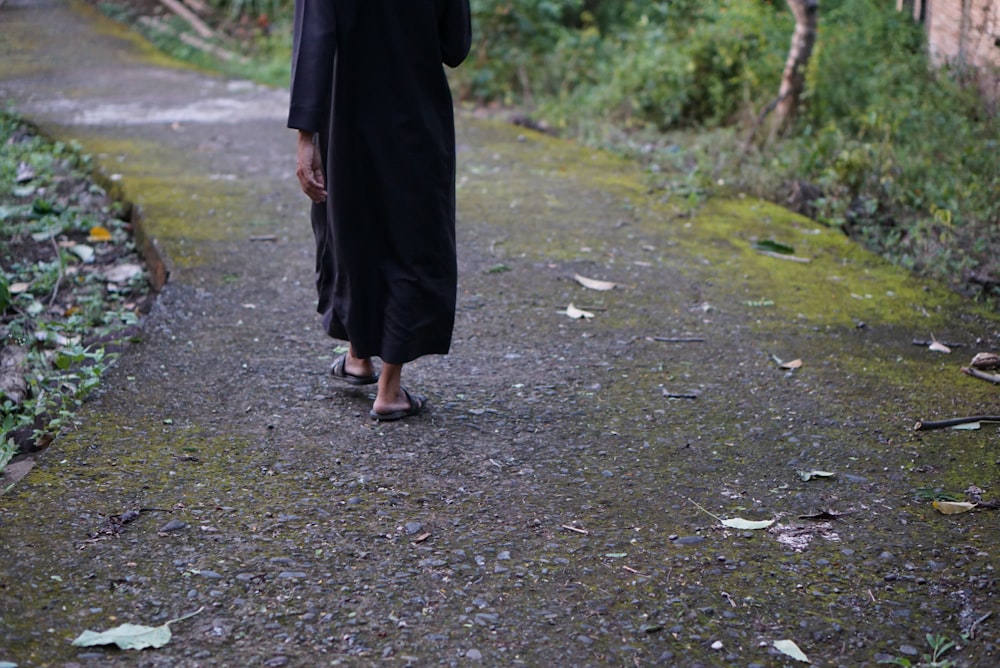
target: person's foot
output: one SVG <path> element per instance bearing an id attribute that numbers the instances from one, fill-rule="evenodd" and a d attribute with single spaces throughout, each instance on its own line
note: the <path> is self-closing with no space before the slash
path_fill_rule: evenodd
<path id="1" fill-rule="evenodd" d="M 356 358 L 348 353 L 344 353 L 336 358 L 331 366 L 330 373 L 336 378 L 352 385 L 370 385 L 378 382 L 380 376 L 375 372 L 371 359 Z"/>
<path id="2" fill-rule="evenodd" d="M 405 388 L 401 388 L 394 401 L 384 402 L 377 397 L 370 413 L 371 418 L 380 421 L 394 421 L 417 415 L 425 408 L 427 401 L 424 396 L 409 393 Z"/>

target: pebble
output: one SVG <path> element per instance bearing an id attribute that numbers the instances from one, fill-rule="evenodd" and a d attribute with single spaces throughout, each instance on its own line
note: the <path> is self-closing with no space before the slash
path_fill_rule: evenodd
<path id="1" fill-rule="evenodd" d="M 289 661 L 288 657 L 282 656 L 276 656 L 266 661 L 264 665 L 268 668 L 280 668 L 284 666 L 288 665 Z"/>
<path id="2" fill-rule="evenodd" d="M 724 645 L 721 641 L 716 641 L 712 643 L 711 648 L 714 650 L 718 650 L 716 651 L 723 649 Z"/>
<path id="3" fill-rule="evenodd" d="M 702 536 L 695 535 L 693 536 L 686 536 L 677 538 L 675 542 L 681 545 L 691 545 L 701 543 L 706 539 Z"/>
<path id="4" fill-rule="evenodd" d="M 482 653 L 476 649 L 471 649 L 466 652 L 465 657 L 472 661 L 482 661 L 483 657 Z"/>
<path id="5" fill-rule="evenodd" d="M 179 531 L 186 529 L 189 525 L 185 522 L 180 520 L 175 519 L 171 520 L 161 527 L 159 531 L 165 533 Z"/>
<path id="6" fill-rule="evenodd" d="M 500 560 L 506 561 L 511 559 L 511 555 L 509 551 L 502 551 L 497 555 L 497 559 Z"/>
<path id="7" fill-rule="evenodd" d="M 356 497 L 351 497 L 347 500 L 347 504 L 352 506 L 356 505 L 360 505 L 363 502 L 361 498 L 354 496 Z"/>
<path id="8" fill-rule="evenodd" d="M 422 531 L 423 525 L 419 522 L 407 522 L 405 526 L 405 530 L 408 535 L 413 535 L 418 533 Z"/>
<path id="9" fill-rule="evenodd" d="M 214 571 L 208 570 L 203 570 L 199 572 L 200 576 L 211 579 L 221 579 L 222 575 Z"/>
<path id="10" fill-rule="evenodd" d="M 278 578 L 291 579 L 299 579 L 307 577 L 307 573 L 298 571 L 284 571 L 278 574 Z"/>
<path id="11" fill-rule="evenodd" d="M 902 645 L 898 648 L 900 653 L 908 656 L 919 656 L 919 650 L 913 646 L 907 645 Z"/>

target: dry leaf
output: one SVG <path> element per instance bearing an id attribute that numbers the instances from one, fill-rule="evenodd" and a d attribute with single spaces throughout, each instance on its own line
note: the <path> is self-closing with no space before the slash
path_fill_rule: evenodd
<path id="1" fill-rule="evenodd" d="M 10 293 L 13 295 L 21 294 L 27 292 L 30 288 L 30 284 L 25 282 L 19 282 L 10 284 L 8 288 Z"/>
<path id="2" fill-rule="evenodd" d="M 723 525 L 731 528 L 743 530 L 754 530 L 767 528 L 774 524 L 775 520 L 757 521 L 752 521 L 738 518 L 720 520 Z"/>
<path id="3" fill-rule="evenodd" d="M 1000 369 L 1000 355 L 993 353 L 977 353 L 970 362 L 970 366 L 977 369 L 984 370 L 993 370 Z"/>
<path id="4" fill-rule="evenodd" d="M 943 353 L 948 354 L 952 352 L 950 348 L 941 343 L 937 341 L 933 341 L 928 348 L 930 351 Z"/>
<path id="5" fill-rule="evenodd" d="M 104 271 L 104 277 L 109 282 L 119 284 L 123 284 L 142 273 L 142 268 L 139 264 L 126 263 L 113 266 Z"/>
<path id="6" fill-rule="evenodd" d="M 614 289 L 618 284 L 611 282 L 588 278 L 575 273 L 574 278 L 581 286 L 598 291 L 606 291 Z"/>
<path id="7" fill-rule="evenodd" d="M 176 619 L 170 620 L 158 627 L 152 627 L 130 624 L 124 624 L 100 633 L 87 630 L 83 632 L 71 643 L 75 646 L 87 647 L 113 644 L 124 650 L 132 649 L 139 650 L 149 648 L 161 648 L 170 642 L 172 636 L 169 626 L 174 623 L 188 619 L 200 613 L 205 608 L 201 608 L 194 612 Z"/>
<path id="8" fill-rule="evenodd" d="M 836 474 L 832 472 L 821 471 L 817 470 L 805 471 L 800 470 L 796 472 L 802 481 L 808 481 L 814 478 L 827 478 L 834 477 Z"/>
<path id="9" fill-rule="evenodd" d="M 788 640 L 776 640 L 773 644 L 776 650 L 796 660 L 807 663 L 812 663 L 805 654 L 804 654 L 794 641 Z"/>
<path id="10" fill-rule="evenodd" d="M 966 502 L 958 502 L 940 501 L 934 500 L 932 506 L 941 513 L 948 515 L 964 513 L 970 511 L 975 508 L 977 504 Z"/>
<path id="11" fill-rule="evenodd" d="M 781 364 L 779 368 L 786 370 L 793 370 L 801 368 L 803 363 L 801 359 L 797 359 Z"/>
<path id="12" fill-rule="evenodd" d="M 565 311 L 560 311 L 571 318 L 576 319 L 590 319 L 594 317 L 594 314 L 590 312 L 578 309 L 571 303 L 567 307 Z"/>

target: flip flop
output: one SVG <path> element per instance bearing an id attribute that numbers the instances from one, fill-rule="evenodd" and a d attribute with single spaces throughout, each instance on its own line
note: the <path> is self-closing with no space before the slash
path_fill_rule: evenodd
<path id="1" fill-rule="evenodd" d="M 330 371 L 332 376 L 351 385 L 358 386 L 369 385 L 377 383 L 379 379 L 379 373 L 373 373 L 367 376 L 361 376 L 350 373 L 346 371 L 346 352 L 335 359 L 331 366 Z"/>
<path id="2" fill-rule="evenodd" d="M 405 388 L 401 388 L 409 403 L 409 408 L 388 413 L 378 413 L 373 408 L 370 412 L 370 417 L 375 420 L 383 422 L 397 421 L 407 417 L 415 416 L 422 412 L 428 402 L 424 396 L 415 394 L 410 394 Z"/>

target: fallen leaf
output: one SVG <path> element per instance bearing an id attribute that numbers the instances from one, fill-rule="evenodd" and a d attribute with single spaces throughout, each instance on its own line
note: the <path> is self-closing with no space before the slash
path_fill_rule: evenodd
<path id="1" fill-rule="evenodd" d="M 786 370 L 793 370 L 798 369 L 802 367 L 803 363 L 801 359 L 796 359 L 789 362 L 783 363 L 779 365 L 779 368 Z"/>
<path id="2" fill-rule="evenodd" d="M 119 284 L 126 283 L 136 276 L 142 273 L 143 269 L 139 264 L 125 263 L 110 267 L 104 271 L 104 278 L 109 282 Z"/>
<path id="3" fill-rule="evenodd" d="M 993 353 L 981 353 L 976 354 L 970 362 L 970 366 L 977 369 L 984 370 L 995 370 L 1000 369 L 1000 355 Z"/>
<path id="4" fill-rule="evenodd" d="M 107 242 L 112 240 L 112 235 L 110 231 L 102 226 L 94 226 L 89 230 L 88 242 L 94 243 L 97 242 Z"/>
<path id="5" fill-rule="evenodd" d="M 964 513 L 970 511 L 975 508 L 977 504 L 966 502 L 957 502 L 941 501 L 935 500 L 931 505 L 941 513 L 948 515 Z"/>
<path id="6" fill-rule="evenodd" d="M 953 430 L 978 430 L 981 428 L 981 424 L 980 420 L 975 422 L 971 422 L 955 425 L 950 428 Z"/>
<path id="7" fill-rule="evenodd" d="M 730 528 L 745 530 L 754 530 L 767 528 L 774 524 L 775 520 L 753 521 L 740 518 L 735 518 L 731 519 L 724 519 L 720 520 L 723 525 Z"/>
<path id="8" fill-rule="evenodd" d="M 949 347 L 937 341 L 933 341 L 928 348 L 930 351 L 943 353 L 948 354 L 952 352 Z"/>
<path id="9" fill-rule="evenodd" d="M 576 319 L 590 319 L 594 317 L 594 314 L 590 312 L 578 309 L 571 303 L 567 307 L 565 311 L 560 311 L 571 318 Z"/>
<path id="10" fill-rule="evenodd" d="M 201 612 L 203 608 L 176 619 L 171 620 L 158 627 L 152 627 L 130 624 L 124 624 L 100 633 L 86 630 L 72 642 L 73 646 L 86 647 L 113 644 L 124 650 L 133 649 L 160 648 L 168 644 L 171 638 L 170 624 L 185 620 Z"/>
<path id="11" fill-rule="evenodd" d="M 33 168 L 28 164 L 24 162 L 20 162 L 16 168 L 15 183 L 22 184 L 30 181 L 35 178 L 36 174 Z"/>
<path id="12" fill-rule="evenodd" d="M 753 243 L 753 248 L 757 250 L 789 255 L 794 253 L 794 248 L 790 246 L 768 239 Z"/>
<path id="13" fill-rule="evenodd" d="M 76 244 L 69 248 L 70 252 L 78 257 L 82 262 L 87 263 L 91 262 L 95 256 L 95 252 L 93 248 L 84 244 Z"/>
<path id="14" fill-rule="evenodd" d="M 796 472 L 802 481 L 808 481 L 814 478 L 827 478 L 834 477 L 836 474 L 832 472 L 814 470 L 810 471 L 800 471 L 802 470 Z"/>
<path id="15" fill-rule="evenodd" d="M 9 285 L 9 292 L 13 295 L 21 294 L 27 292 L 30 288 L 30 284 L 25 282 L 18 282 Z"/>
<path id="16" fill-rule="evenodd" d="M 776 640 L 773 644 L 776 650 L 796 660 L 807 663 L 812 663 L 805 654 L 804 654 L 794 641 L 788 640 Z"/>
<path id="17" fill-rule="evenodd" d="M 618 285 L 612 282 L 611 282 L 588 278 L 575 273 L 574 278 L 581 286 L 598 291 L 605 291 L 614 289 Z"/>

